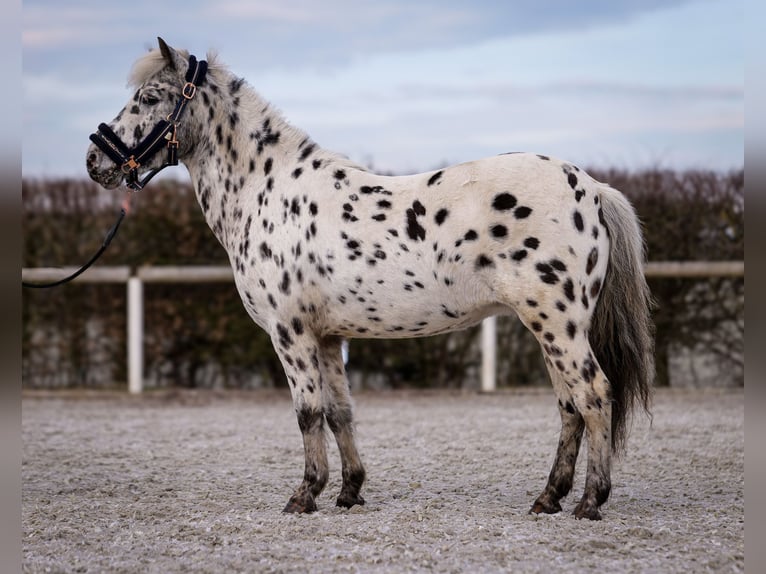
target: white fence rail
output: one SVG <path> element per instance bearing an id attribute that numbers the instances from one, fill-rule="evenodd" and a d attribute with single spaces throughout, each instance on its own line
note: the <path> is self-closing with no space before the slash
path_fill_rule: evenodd
<path id="1" fill-rule="evenodd" d="M 139 267 L 133 275 L 129 266 L 109 267 L 96 267 L 74 279 L 75 283 L 125 283 L 127 287 L 127 355 L 128 389 L 130 393 L 137 394 L 143 391 L 143 354 L 144 322 L 143 283 L 205 283 L 234 281 L 231 267 L 219 266 L 151 266 Z M 728 277 L 744 276 L 744 261 L 727 261 L 695 262 L 649 262 L 644 270 L 647 277 L 679 278 Z M 481 390 L 487 393 L 496 390 L 496 317 L 489 317 L 482 322 L 482 375 Z M 76 267 L 59 268 L 22 268 L 22 280 L 30 282 L 55 281 L 74 272 Z"/>

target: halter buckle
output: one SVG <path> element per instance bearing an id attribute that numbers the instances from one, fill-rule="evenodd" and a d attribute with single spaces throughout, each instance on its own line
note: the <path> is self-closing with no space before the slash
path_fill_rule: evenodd
<path id="1" fill-rule="evenodd" d="M 140 163 L 135 160 L 134 156 L 131 155 L 129 159 L 123 164 L 122 163 L 121 169 L 124 174 L 128 174 L 132 171 L 136 170 L 140 167 Z"/>
<path id="2" fill-rule="evenodd" d="M 187 100 L 191 100 L 195 96 L 197 87 L 196 85 L 188 81 L 183 87 L 182 92 L 182 96 Z"/>

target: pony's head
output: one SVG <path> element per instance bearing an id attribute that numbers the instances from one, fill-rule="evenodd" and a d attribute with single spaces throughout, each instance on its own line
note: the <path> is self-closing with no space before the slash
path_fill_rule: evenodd
<path id="1" fill-rule="evenodd" d="M 88 147 L 86 163 L 88 172 L 92 179 L 107 189 L 115 188 L 125 180 L 134 182 L 144 175 L 172 163 L 176 156 L 182 159 L 193 149 L 199 131 L 193 127 L 195 123 L 194 114 L 190 109 L 180 118 L 183 108 L 190 104 L 197 87 L 190 87 L 189 76 L 194 70 L 196 60 L 185 51 L 175 50 L 159 38 L 159 50 L 152 50 L 136 62 L 129 76 L 129 85 L 136 89 L 132 98 L 110 123 L 99 126 L 99 132 L 90 137 L 95 142 Z M 172 141 L 177 141 L 177 149 L 169 150 L 168 145 Z"/>

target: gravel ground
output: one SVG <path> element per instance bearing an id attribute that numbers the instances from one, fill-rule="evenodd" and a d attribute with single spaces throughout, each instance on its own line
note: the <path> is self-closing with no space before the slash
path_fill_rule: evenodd
<path id="1" fill-rule="evenodd" d="M 526 512 L 544 485 L 558 439 L 558 417 L 552 392 L 545 390 L 484 395 L 446 392 L 362 393 L 356 396 L 359 446 L 368 471 L 364 506 L 342 511 L 333 505 L 340 487 L 340 464 L 334 444 L 330 449 L 331 479 L 314 515 L 284 515 L 280 511 L 303 475 L 301 438 L 286 390 L 245 393 L 151 393 L 139 398 L 100 393 L 25 393 L 23 400 L 22 537 L 24 572 L 420 572 L 551 572 L 735 572 L 744 571 L 744 391 L 664 391 L 656 393 L 653 424 L 637 420 L 625 459 L 614 463 L 612 496 L 602 509 L 602 522 L 578 521 L 570 514 L 584 486 L 583 464 L 579 465 L 573 493 L 563 503 L 563 514 L 536 517 Z"/>

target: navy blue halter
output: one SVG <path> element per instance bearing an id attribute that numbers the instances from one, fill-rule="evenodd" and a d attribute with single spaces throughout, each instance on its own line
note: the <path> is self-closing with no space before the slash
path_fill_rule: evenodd
<path id="1" fill-rule="evenodd" d="M 190 58 L 181 97 L 177 103 L 174 110 L 167 118 L 158 122 L 149 134 L 131 150 L 105 122 L 100 124 L 96 133 L 90 134 L 90 140 L 104 152 L 113 162 L 119 166 L 126 177 L 126 185 L 135 191 L 139 191 L 158 173 L 166 167 L 178 165 L 178 141 L 176 137 L 177 125 L 189 101 L 194 98 L 198 86 L 204 82 L 207 71 L 207 63 L 204 59 L 199 62 L 193 54 Z M 144 178 L 139 180 L 139 168 L 153 157 L 163 146 L 167 146 L 167 158 L 163 165 L 150 171 Z"/>

